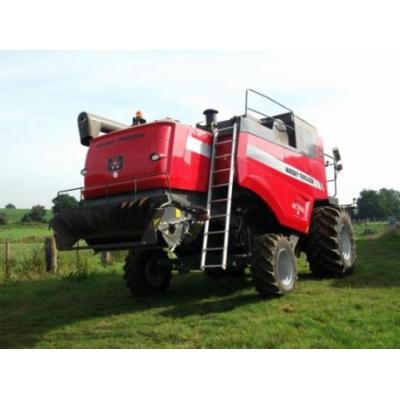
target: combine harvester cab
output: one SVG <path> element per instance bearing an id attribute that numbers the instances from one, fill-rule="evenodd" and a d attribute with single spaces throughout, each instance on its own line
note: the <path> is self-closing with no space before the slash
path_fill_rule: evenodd
<path id="1" fill-rule="evenodd" d="M 122 249 L 130 250 L 125 267 L 125 281 L 132 292 L 140 295 L 157 293 L 165 290 L 169 284 L 172 268 L 184 270 L 195 265 L 212 277 L 244 275 L 245 268 L 250 267 L 254 286 L 262 295 L 287 293 L 294 289 L 297 277 L 295 258 L 302 252 L 307 254 L 311 270 L 318 275 L 334 274 L 343 275 L 351 273 L 355 266 L 355 248 L 351 221 L 335 199 L 337 173 L 341 170 L 339 150 L 334 149 L 333 157 L 324 153 L 322 140 L 314 127 L 297 116 L 289 109 L 265 95 L 249 89 L 246 93 L 245 114 L 218 123 L 216 110 L 209 109 L 204 112 L 206 122 L 193 127 L 168 119 L 147 123 L 138 112 L 131 127 L 87 113 L 79 114 L 78 121 L 81 144 L 89 147 L 84 170 L 84 187 L 61 192 L 80 191 L 80 208 L 61 211 L 52 222 L 58 248 L 62 250 L 89 248 L 99 251 Z M 283 112 L 271 116 L 250 106 L 251 96 L 257 96 L 282 108 Z M 325 167 L 333 167 L 333 179 L 327 180 Z M 331 181 L 334 186 L 334 194 L 330 198 L 327 185 Z M 87 245 L 78 247 L 79 240 L 84 240 Z"/>

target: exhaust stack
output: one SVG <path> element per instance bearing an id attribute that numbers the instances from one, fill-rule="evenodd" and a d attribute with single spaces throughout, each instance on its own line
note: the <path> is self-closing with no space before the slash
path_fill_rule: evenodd
<path id="1" fill-rule="evenodd" d="M 211 127 L 213 123 L 215 126 L 217 123 L 217 117 L 218 111 L 214 109 L 208 109 L 203 112 L 203 115 L 205 115 L 206 121 L 206 125 L 207 127 Z"/>
<path id="2" fill-rule="evenodd" d="M 128 126 L 120 123 L 85 112 L 81 112 L 78 117 L 78 124 L 80 139 L 81 144 L 85 146 L 89 146 L 91 140 L 99 135 L 100 131 L 106 134 L 115 131 L 127 128 Z"/>

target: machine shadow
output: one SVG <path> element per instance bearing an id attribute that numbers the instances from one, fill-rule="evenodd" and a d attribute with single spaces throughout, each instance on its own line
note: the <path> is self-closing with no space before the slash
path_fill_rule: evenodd
<path id="1" fill-rule="evenodd" d="M 92 273 L 86 280 L 69 282 L 61 279 L 47 279 L 4 284 L 0 285 L 1 294 L 0 299 L 0 348 L 32 348 L 48 332 L 66 325 L 95 318 L 106 318 L 120 314 L 141 312 L 160 308 L 160 316 L 168 318 L 182 318 L 192 315 L 200 315 L 225 312 L 252 302 L 260 301 L 258 294 L 245 294 L 240 292 L 252 286 L 248 279 L 230 279 L 212 280 L 199 274 L 175 275 L 170 289 L 166 294 L 150 297 L 133 297 L 126 289 L 119 273 Z"/>

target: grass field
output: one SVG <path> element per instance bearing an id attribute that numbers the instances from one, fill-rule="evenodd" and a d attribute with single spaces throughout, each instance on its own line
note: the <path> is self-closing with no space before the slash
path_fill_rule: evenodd
<path id="1" fill-rule="evenodd" d="M 0 243 L 3 243 L 7 240 L 16 243 L 21 242 L 25 243 L 42 242 L 45 237 L 51 235 L 52 233 L 49 229 L 48 223 L 21 223 L 20 219 L 30 210 L 26 209 L 0 209 L 0 213 L 5 213 L 8 218 L 8 224 L 4 226 L 0 226 Z M 47 209 L 45 217 L 48 222 L 52 217 L 52 212 Z"/>
<path id="2" fill-rule="evenodd" d="M 166 295 L 149 298 L 136 298 L 131 296 L 122 283 L 121 261 L 105 268 L 91 257 L 87 273 L 72 273 L 65 263 L 58 276 L 50 276 L 40 273 L 29 278 L 22 277 L 0 284 L 0 347 L 77 348 L 369 348 L 400 348 L 400 239 L 398 235 L 376 235 L 361 236 L 358 242 L 358 269 L 354 275 L 345 279 L 331 279 L 317 280 L 310 274 L 304 259 L 300 260 L 297 290 L 284 298 L 261 299 L 252 288 L 250 278 L 231 280 L 212 280 L 198 272 L 174 275 L 170 289 Z"/>
<path id="3" fill-rule="evenodd" d="M 15 223 L 20 222 L 22 217 L 27 213 L 29 212 L 29 209 L 12 209 L 0 208 L 0 213 L 4 213 L 7 215 L 9 223 Z M 52 214 L 51 210 L 46 210 L 45 218 L 47 221 L 51 219 L 52 218 Z"/>
<path id="4" fill-rule="evenodd" d="M 22 225 L 16 227 L 13 225 L 4 226 L 0 227 L 0 243 L 6 240 L 13 242 L 34 242 L 41 241 L 44 237 L 53 235 L 47 224 L 30 224 Z"/>

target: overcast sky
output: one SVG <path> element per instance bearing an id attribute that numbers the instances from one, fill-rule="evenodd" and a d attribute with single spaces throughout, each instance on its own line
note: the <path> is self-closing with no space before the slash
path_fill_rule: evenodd
<path id="1" fill-rule="evenodd" d="M 171 116 L 190 125 L 202 120 L 202 110 L 212 106 L 220 110 L 220 119 L 243 113 L 245 88 L 250 87 L 266 93 L 293 109 L 296 113 L 316 126 L 325 143 L 326 151 L 337 145 L 341 150 L 344 168 L 339 177 L 339 196 L 342 202 L 348 202 L 364 188 L 378 189 L 384 187 L 400 189 L 399 166 L 400 56 L 396 54 L 269 52 L 16 52 L 4 52 L 0 53 L 0 129 L 2 152 L 0 163 L 1 170 L 0 207 L 11 201 L 18 207 L 29 207 L 35 204 L 51 205 L 51 200 L 58 190 L 82 185 L 80 171 L 83 167 L 86 149 L 79 142 L 76 118 L 80 111 L 87 111 L 122 122 L 129 123 L 135 111 L 141 109 L 149 120 Z"/>

